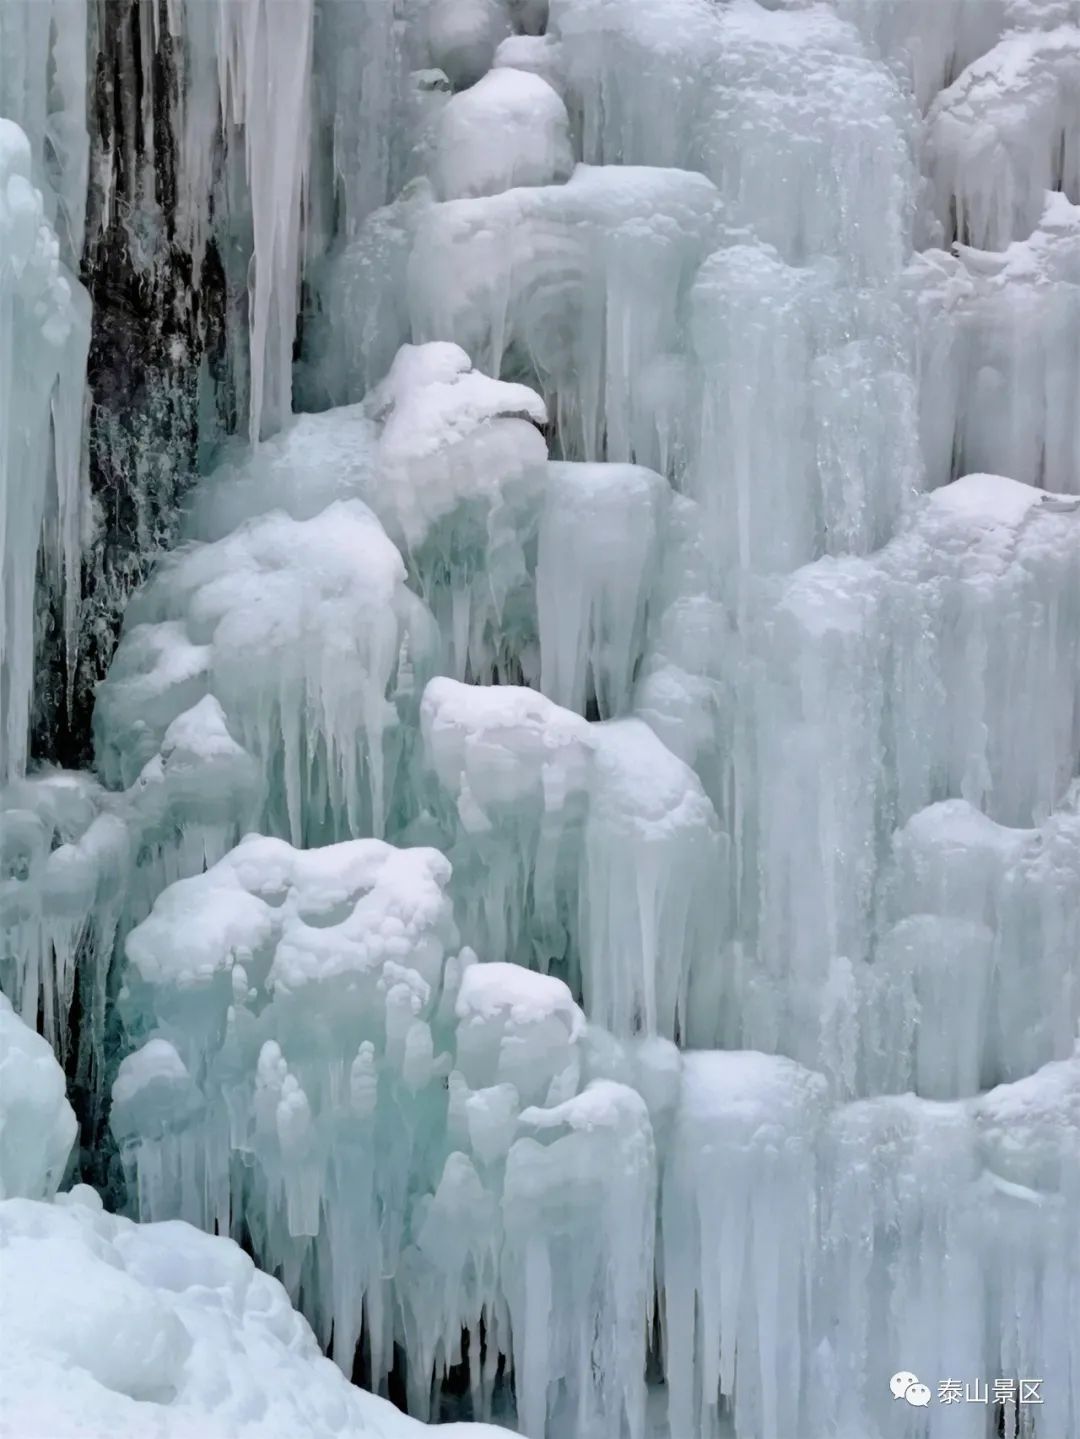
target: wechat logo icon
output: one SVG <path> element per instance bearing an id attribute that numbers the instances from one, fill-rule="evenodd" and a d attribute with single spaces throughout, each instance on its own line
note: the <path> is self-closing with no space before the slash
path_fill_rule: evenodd
<path id="1" fill-rule="evenodd" d="M 908 1371 L 900 1371 L 893 1375 L 890 1381 L 890 1389 L 895 1399 L 904 1399 L 913 1407 L 924 1407 L 930 1403 L 931 1391 L 929 1387 L 919 1381 L 916 1375 Z"/>

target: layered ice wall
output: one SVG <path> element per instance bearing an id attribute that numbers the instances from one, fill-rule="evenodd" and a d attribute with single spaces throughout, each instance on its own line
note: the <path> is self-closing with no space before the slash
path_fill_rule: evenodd
<path id="1" fill-rule="evenodd" d="M 252 445 L 228 444 L 192 490 L 176 548 L 134 598 L 93 719 L 97 775 L 37 774 L 3 791 L 0 979 L 21 1014 L 76 1060 L 80 1120 L 107 1111 L 134 1225 L 98 1212 L 89 1196 L 10 1219 L 17 1276 L 94 1246 L 102 1298 L 158 1317 L 124 1355 L 34 1328 L 13 1361 L 20 1406 L 39 1403 L 30 1372 L 78 1361 L 137 1424 L 147 1403 L 263 1414 L 263 1427 L 404 1434 L 412 1425 L 332 1378 L 276 1283 L 177 1220 L 241 1240 L 304 1314 L 338 1366 L 425 1418 L 507 1418 L 534 1439 L 976 1439 L 1080 1434 L 1080 538 L 1077 8 L 1073 0 L 728 0 L 410 0 L 395 6 L 251 0 L 168 7 L 177 152 L 175 232 L 192 252 L 223 245 L 236 305 L 226 324 Z M 70 1120 L 41 1048 L 7 1011 L 24 1118 L 8 1128 L 18 1186 L 56 1189 Z M 948 1405 L 937 1385 L 994 1386 L 995 1403 Z M 898 1369 L 928 1385 L 925 1408 L 893 1398 Z M 231 1389 L 212 1353 L 227 1341 L 243 1361 Z"/>

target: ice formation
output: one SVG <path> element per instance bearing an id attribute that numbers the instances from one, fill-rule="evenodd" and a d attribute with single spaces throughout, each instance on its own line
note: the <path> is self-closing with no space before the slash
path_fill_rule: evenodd
<path id="1" fill-rule="evenodd" d="M 0 993 L 0 1200 L 19 1198 L 39 1200 L 53 1197 L 62 1181 L 76 1131 L 75 1116 L 65 1094 L 64 1075 L 48 1043 L 19 1019 L 6 996 Z"/>
<path id="2" fill-rule="evenodd" d="M 75 1425 L 185 1436 L 215 1420 L 248 1434 L 418 1434 L 415 1419 L 503 1419 L 536 1439 L 1064 1439 L 1080 1433 L 1080 16 L 1075 0 L 409 0 L 390 5 L 174 0 L 113 74 L 141 122 L 98 157 L 91 214 L 105 225 L 118 171 L 168 161 L 122 217 L 133 263 L 160 226 L 206 315 L 196 478 L 174 527 L 181 540 L 134 595 L 93 712 L 95 773 L 25 768 L 34 647 L 49 642 L 43 600 L 67 576 L 63 648 L 72 651 L 85 502 L 78 459 L 88 307 L 66 270 L 82 248 L 88 55 L 120 42 L 76 0 L 0 0 L 0 100 L 22 128 L 0 122 L 0 594 L 0 1160 L 4 1426 L 26 1439 Z M 945 1404 L 935 1390 L 1041 1378 L 1041 1403 Z M 895 1401 L 888 1376 L 906 1368 L 934 1387 L 924 1408 Z M 86 1186 L 52 1196 L 91 1169 L 130 1217 L 108 1215 Z M 76 1125 L 50 1045 L 68 1068 L 84 1148 L 69 1160 Z M 353 1376 L 408 1408 L 410 1419 L 347 1383 Z"/>
<path id="3" fill-rule="evenodd" d="M 1076 492 L 1080 435 L 1074 397 L 1080 385 L 1080 208 L 1060 193 L 1047 195 L 1039 223 L 1029 236 L 994 254 L 958 244 L 952 254 L 932 250 L 916 257 L 908 271 L 919 318 L 923 446 L 929 481 L 936 486 L 953 478 L 953 471 L 1001 473 L 1055 492 Z"/>
<path id="4" fill-rule="evenodd" d="M 463 931 L 480 954 L 506 954 L 545 970 L 553 968 L 582 989 L 591 1018 L 624 1036 L 643 1030 L 669 1037 L 690 1027 L 709 1041 L 714 1037 L 712 1010 L 691 1014 L 688 1000 L 696 985 L 715 995 L 719 948 L 729 919 L 724 871 L 726 847 L 713 806 L 690 767 L 669 751 L 645 723 L 634 717 L 593 725 L 530 690 L 508 686 L 475 688 L 437 677 L 426 688 L 420 713 L 425 757 L 440 788 L 431 808 L 448 838 Z"/>
<path id="5" fill-rule="evenodd" d="M 74 644 L 80 547 L 83 539 L 81 439 L 84 382 L 89 335 L 88 297 L 61 262 L 57 237 L 45 217 L 41 192 L 32 185 L 32 153 L 28 139 L 12 120 L 0 120 L 0 488 L 0 781 L 20 776 L 26 764 L 33 678 L 36 563 L 40 545 L 47 570 L 66 591 L 64 644 L 70 661 Z"/>
<path id="6" fill-rule="evenodd" d="M 339 830 L 343 824 L 381 831 L 385 820 L 386 778 L 396 720 L 393 695 L 404 657 L 423 666 L 427 644 L 426 616 L 421 602 L 405 588 L 403 561 L 370 510 L 359 500 L 343 500 L 302 522 L 275 511 L 244 524 L 220 541 L 181 550 L 166 562 L 129 611 L 129 627 L 98 701 L 99 764 L 107 781 L 131 784 L 175 718 L 208 693 L 217 698 L 239 741 L 255 754 L 262 767 L 271 815 L 295 837 Z"/>
<path id="7" fill-rule="evenodd" d="M 0 1372 L 3 1394 L 0 1433 L 13 1439 L 92 1433 L 139 1436 L 152 1432 L 175 1439 L 222 1433 L 278 1439 L 297 1434 L 402 1439 L 425 1432 L 388 1403 L 351 1386 L 319 1351 L 307 1322 L 292 1309 L 280 1282 L 261 1272 L 232 1240 L 207 1235 L 184 1223 L 141 1224 L 104 1212 L 100 1195 L 84 1184 L 56 1196 L 75 1134 L 75 1116 L 64 1094 L 64 1075 L 46 1042 L 23 1025 L 0 994 L 0 1326 L 6 1338 Z M 449 1426 L 448 1433 L 464 1439 L 505 1432 L 467 1424 Z"/>

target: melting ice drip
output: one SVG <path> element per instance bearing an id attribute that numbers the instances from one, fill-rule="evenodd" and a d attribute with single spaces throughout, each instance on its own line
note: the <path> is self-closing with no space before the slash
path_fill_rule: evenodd
<path id="1" fill-rule="evenodd" d="M 3 986 L 62 1051 L 79 977 L 85 1088 L 108 1104 L 134 1214 L 235 1234 L 284 1284 L 340 1367 L 403 1393 L 416 1416 L 507 1417 L 535 1439 L 682 1439 L 984 1435 L 986 1411 L 893 1404 L 890 1375 L 1042 1378 L 1040 1412 L 1002 1415 L 1047 1439 L 1080 1431 L 1080 580 L 1080 11 L 1070 0 L 837 0 L 832 6 L 701 0 L 410 0 L 385 21 L 369 5 L 170 6 L 187 58 L 182 176 L 190 243 L 204 232 L 205 96 L 243 140 L 246 186 L 227 222 L 251 227 L 251 437 L 198 484 L 179 548 L 134 599 L 94 716 L 98 776 L 15 776 L 4 796 Z M 50 1194 L 71 1135 L 15 1146 L 13 1192 Z M 285 418 L 301 264 L 307 275 L 296 397 L 317 412 Z M 52 1225 L 59 1245 L 85 1220 L 86 1194 Z M 124 1221 L 99 1219 L 101 1242 L 131 1252 Z M 53 1077 L 32 1093 L 39 1110 L 58 1107 Z M 261 114 L 271 76 L 284 103 Z"/>

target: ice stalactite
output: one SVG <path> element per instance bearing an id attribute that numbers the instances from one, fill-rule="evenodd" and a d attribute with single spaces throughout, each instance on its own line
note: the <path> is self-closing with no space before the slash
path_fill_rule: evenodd
<path id="1" fill-rule="evenodd" d="M 248 429 L 253 442 L 279 427 L 291 412 L 291 368 L 299 297 L 303 218 L 307 185 L 314 0 L 294 0 L 284 7 L 269 0 L 244 0 L 218 4 L 217 61 L 223 127 L 243 130 L 245 166 L 252 227 L 252 276 L 249 283 L 250 388 Z"/>
<path id="2" fill-rule="evenodd" d="M 89 170 L 89 140 L 86 123 L 87 91 L 87 0 L 45 0 L 39 4 L 11 4 L 0 9 L 0 113 L 19 124 L 30 140 L 33 162 L 33 184 L 43 192 L 48 220 L 58 234 L 63 262 L 74 267 L 82 255 Z"/>
<path id="3" fill-rule="evenodd" d="M 926 161 L 935 199 L 935 210 L 946 244 L 956 240 L 979 249 L 1000 250 L 1031 233 L 1043 209 L 1045 191 L 1061 192 L 1074 201 L 1080 201 L 1080 147 L 1075 120 L 1080 101 L 1080 27 L 1065 24 L 1059 28 L 1007 33 L 991 51 L 968 67 L 935 102 L 928 117 Z"/>
<path id="4" fill-rule="evenodd" d="M 280 842 L 251 837 L 213 869 L 168 889 L 127 944 L 132 963 L 124 1004 L 134 1027 L 153 1026 L 149 1040 L 122 1064 L 114 1090 L 113 1121 L 144 1219 L 180 1214 L 220 1230 L 248 1226 L 264 1263 L 280 1269 L 293 1295 L 302 1293 L 324 1341 L 333 1327 L 335 1357 L 348 1371 L 363 1323 L 375 1382 L 388 1373 L 402 1324 L 416 1357 L 413 1397 L 424 1412 L 431 1367 L 457 1363 L 461 1328 L 470 1330 L 472 1363 L 478 1364 L 483 1320 L 492 1362 L 511 1334 L 528 1410 L 541 1425 L 560 1380 L 578 1417 L 602 1415 L 624 1403 L 640 1433 L 645 1312 L 651 1280 L 653 1157 L 647 1106 L 635 1090 L 610 1078 L 587 1083 L 587 1037 L 583 1016 L 562 982 L 503 964 L 480 965 L 459 945 L 445 888 L 451 867 L 432 849 L 397 850 L 370 839 L 303 853 Z M 576 1270 L 567 1220 L 590 1225 L 595 1269 Z M 561 1189 L 567 1164 L 577 1171 L 580 1191 L 569 1215 Z M 611 1204 L 625 1220 L 624 1230 L 594 1231 Z M 565 1315 L 565 1328 L 548 1331 L 551 1305 Z M 462 1203 L 470 1207 L 449 1232 L 446 1227 Z"/>
<path id="5" fill-rule="evenodd" d="M 384 6 L 270 0 L 204 5 L 129 8 L 102 50 L 125 116 L 116 144 L 107 272 L 170 297 L 188 390 L 213 402 L 186 432 L 185 464 L 205 470 L 160 536 L 183 539 L 133 597 L 94 720 L 99 778 L 38 774 L 4 791 L 0 979 L 61 1044 L 77 1002 L 99 1111 L 105 1085 L 136 1229 L 83 1215 L 41 1227 L 42 1241 L 77 1256 L 79 1224 L 124 1258 L 176 1217 L 240 1237 L 306 1314 L 336 1363 L 426 1418 L 500 1415 L 538 1439 L 886 1439 L 981 1439 L 986 1429 L 1053 1439 L 1080 1429 L 1078 1088 L 1080 539 L 1075 422 L 1077 200 L 1070 120 L 1080 39 L 1074 0 L 834 0 L 407 0 Z M 946 1406 L 930 1391 L 949 1374 L 966 1383 L 1042 1375 L 1043 1406 Z M 186 1324 L 202 1270 L 177 1258 L 171 1316 Z M 898 1405 L 887 1380 L 902 1365 L 919 1372 L 932 1404 Z M 131 1364 L 119 1378 L 187 1392 L 191 1373 Z M 278 1289 L 255 1296 L 304 1344 Z"/>
<path id="6" fill-rule="evenodd" d="M 46 221 L 41 193 L 32 184 L 32 156 L 28 139 L 12 121 L 0 120 L 0 379 L 0 736 L 0 779 L 20 776 L 27 760 L 33 674 L 37 558 L 44 539 L 44 567 L 58 589 L 65 587 L 63 647 L 68 664 L 74 659 L 80 555 L 83 527 L 83 394 L 89 334 L 89 306 L 85 292 L 61 262 L 57 237 Z"/>
<path id="7" fill-rule="evenodd" d="M 96 707 L 100 766 L 109 783 L 132 784 L 175 717 L 209 693 L 218 699 L 241 744 L 257 755 L 264 776 L 269 822 L 295 838 L 347 831 L 382 832 L 395 760 L 395 693 L 404 676 L 404 658 L 422 670 L 432 649 L 425 607 L 404 585 L 404 564 L 370 511 L 360 501 L 348 499 L 303 522 L 272 512 L 214 543 L 181 550 L 167 561 L 128 612 L 131 621 Z"/>
<path id="8" fill-rule="evenodd" d="M 76 1132 L 75 1116 L 64 1094 L 64 1075 L 47 1044 L 15 1016 L 0 993 L 0 1323 L 8 1340 L 1 1359 L 5 1428 L 26 1436 L 70 1434 L 87 1429 L 136 1439 L 150 1427 L 170 1439 L 215 1431 L 221 1425 L 250 1439 L 280 1439 L 300 1432 L 314 1439 L 419 1439 L 426 1430 L 384 1401 L 357 1389 L 321 1354 L 309 1325 L 292 1307 L 280 1283 L 264 1273 L 229 1238 L 209 1236 L 184 1223 L 140 1224 L 104 1211 L 100 1195 L 84 1183 L 58 1195 Z M 508 1432 L 462 1424 L 453 1431 L 463 1439 Z"/>
<path id="9" fill-rule="evenodd" d="M 465 936 L 481 954 L 509 954 L 519 962 L 564 975 L 582 992 L 591 1017 L 624 1038 L 641 1031 L 669 1036 L 693 1031 L 705 1043 L 716 1038 L 713 1005 L 695 1011 L 694 1001 L 716 998 L 718 955 L 730 919 L 725 869 L 728 848 L 712 806 L 693 772 L 636 717 L 592 725 L 529 690 L 509 686 L 473 688 L 437 677 L 426 688 L 421 711 L 425 757 L 442 791 L 432 806 L 459 878 L 455 886 Z"/>
<path id="10" fill-rule="evenodd" d="M 931 249 L 915 257 L 907 274 L 919 324 L 921 430 L 928 482 L 936 487 L 963 473 L 996 472 L 1059 493 L 1080 490 L 1080 421 L 1073 398 L 1080 388 L 1080 209 L 1059 193 L 1047 193 L 1038 225 L 1029 236 L 993 253 L 957 244 L 950 253 Z"/>

